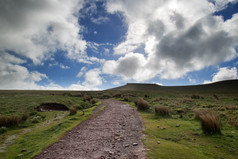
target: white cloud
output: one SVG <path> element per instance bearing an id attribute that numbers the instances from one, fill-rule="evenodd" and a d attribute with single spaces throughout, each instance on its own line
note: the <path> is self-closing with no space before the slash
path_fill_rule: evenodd
<path id="1" fill-rule="evenodd" d="M 212 0 L 214 1 L 216 10 L 219 11 L 225 8 L 230 1 L 230 3 L 234 3 L 238 2 L 238 0 Z"/>
<path id="2" fill-rule="evenodd" d="M 92 69 L 85 73 L 85 81 L 83 83 L 84 86 L 88 88 L 92 88 L 91 89 L 101 85 L 102 83 L 102 77 L 100 77 L 101 71 L 98 69 Z"/>
<path id="3" fill-rule="evenodd" d="M 114 54 L 121 56 L 118 60 L 113 60 L 105 62 L 103 69 L 104 74 L 118 75 L 127 80 L 132 79 L 139 81 L 144 81 L 153 78 L 157 76 L 162 79 L 176 79 L 184 77 L 188 72 L 197 71 L 209 66 L 216 65 L 222 62 L 232 60 L 236 55 L 235 49 L 238 45 L 237 31 L 238 19 L 238 15 L 234 15 L 231 19 L 225 22 L 221 16 L 212 16 L 217 9 L 216 4 L 220 2 L 214 4 L 206 0 L 189 0 L 191 1 L 183 0 L 178 1 L 176 0 L 152 0 L 148 1 L 140 0 L 109 0 L 107 3 L 107 9 L 109 13 L 122 12 L 125 17 L 125 22 L 128 26 L 128 29 L 125 40 L 114 48 Z M 144 48 L 144 53 L 143 51 L 139 54 L 134 50 Z"/>
<path id="4" fill-rule="evenodd" d="M 212 80 L 212 81 L 205 80 L 204 83 L 205 84 L 214 82 L 226 80 L 237 79 L 238 77 L 237 73 L 237 69 L 236 67 L 230 68 L 230 69 L 226 67 L 221 67 L 223 68 L 219 68 L 218 72 L 213 75 Z"/>
<path id="5" fill-rule="evenodd" d="M 31 59 L 35 64 L 40 64 L 44 60 L 50 57 L 55 51 L 59 50 L 63 50 L 67 52 L 67 57 L 71 59 L 78 59 L 87 56 L 85 52 L 86 48 L 86 41 L 81 39 L 83 38 L 79 35 L 81 28 L 78 23 L 78 11 L 82 8 L 83 0 L 76 0 L 66 1 L 56 0 L 52 1 L 44 0 L 40 1 L 18 0 L 2 0 L 0 3 L 0 51 L 13 51 L 17 54 L 24 57 Z"/>
<path id="6" fill-rule="evenodd" d="M 25 61 L 21 59 L 7 53 L 3 52 L 0 51 L 0 88 L 3 89 L 38 89 L 40 86 L 36 83 L 43 79 L 47 79 L 47 76 L 44 74 L 40 73 L 36 71 L 30 72 L 27 68 L 20 65 L 21 64 L 25 63 Z"/>
<path id="7" fill-rule="evenodd" d="M 60 66 L 59 64 L 60 68 L 65 69 L 70 69 L 70 67 L 68 66 L 66 66 L 61 63 L 60 62 Z"/>

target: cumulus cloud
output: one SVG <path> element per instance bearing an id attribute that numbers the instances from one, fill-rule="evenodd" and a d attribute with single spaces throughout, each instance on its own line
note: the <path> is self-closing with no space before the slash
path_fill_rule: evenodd
<path id="1" fill-rule="evenodd" d="M 99 69 L 92 69 L 85 73 L 85 81 L 83 83 L 84 86 L 88 88 L 92 88 L 91 89 L 101 85 L 102 83 L 102 77 L 100 76 L 101 72 Z"/>
<path id="2" fill-rule="evenodd" d="M 214 16 L 213 13 L 218 10 L 218 4 L 224 6 L 232 1 L 215 1 L 213 2 L 205 0 L 190 0 L 192 1 L 182 0 L 179 1 L 175 0 L 152 0 L 148 1 L 138 0 L 133 0 L 129 1 L 123 0 L 109 0 L 107 4 L 107 11 L 111 13 L 122 12 L 125 17 L 125 22 L 128 26 L 128 30 L 126 36 L 126 40 L 114 47 L 114 54 L 119 55 L 119 59 L 108 61 L 104 64 L 103 71 L 104 73 L 122 76 L 125 79 L 133 79 L 137 81 L 144 81 L 153 78 L 157 76 L 162 79 L 177 79 L 186 76 L 187 72 L 197 71 L 209 66 L 216 65 L 222 62 L 232 60 L 236 55 L 235 49 L 238 45 L 237 34 L 238 14 L 233 15 L 232 19 L 224 22 L 222 16 Z M 145 49 L 138 54 L 136 50 L 141 50 L 141 47 Z"/>
<path id="3" fill-rule="evenodd" d="M 238 77 L 237 73 L 237 69 L 236 67 L 230 68 L 230 69 L 226 67 L 221 67 L 223 68 L 219 68 L 218 72 L 213 75 L 212 80 L 212 81 L 205 80 L 204 82 L 205 84 L 214 82 L 226 80 L 237 79 Z"/>
<path id="4" fill-rule="evenodd" d="M 21 59 L 7 53 L 5 52 L 1 52 L 0 50 L 0 64 L 1 62 L 0 69 L 0 88 L 3 89 L 38 89 L 41 87 L 36 83 L 43 79 L 47 79 L 47 76 L 44 74 L 40 73 L 36 71 L 30 72 L 27 68 L 20 65 L 21 64 L 25 63 L 25 61 Z"/>
<path id="5" fill-rule="evenodd" d="M 80 35 L 80 27 L 78 23 L 78 11 L 82 8 L 83 0 L 60 1 L 60 0 L 51 1 L 45 0 L 40 1 L 22 0 L 2 0 L 0 3 L 0 49 L 2 51 L 13 51 L 20 56 L 28 58 L 34 62 L 34 64 L 38 64 L 42 63 L 42 60 L 49 58 L 55 51 L 59 50 L 63 50 L 67 52 L 67 57 L 71 59 L 79 59 L 85 56 L 86 42 Z"/>

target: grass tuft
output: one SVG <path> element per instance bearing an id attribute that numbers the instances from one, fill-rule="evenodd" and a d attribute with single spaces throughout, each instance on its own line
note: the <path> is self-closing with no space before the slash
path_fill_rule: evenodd
<path id="1" fill-rule="evenodd" d="M 218 116 L 213 113 L 210 112 L 205 110 L 197 110 L 195 113 L 196 118 L 199 118 L 201 123 L 202 131 L 203 129 L 204 134 L 221 134 L 220 123 Z"/>
<path id="2" fill-rule="evenodd" d="M 170 109 L 168 107 L 164 106 L 155 106 L 155 111 L 156 115 L 165 116 L 169 116 L 170 114 Z"/>
<path id="3" fill-rule="evenodd" d="M 78 108 L 74 106 L 75 107 L 71 107 L 69 110 L 69 115 L 75 115 L 77 112 Z"/>
<path id="4" fill-rule="evenodd" d="M 136 101 L 136 105 L 138 109 L 138 110 L 145 111 L 149 109 L 150 107 L 147 101 L 141 98 Z"/>

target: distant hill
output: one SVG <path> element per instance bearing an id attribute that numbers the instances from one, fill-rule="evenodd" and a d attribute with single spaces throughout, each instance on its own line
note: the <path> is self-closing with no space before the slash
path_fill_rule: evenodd
<path id="1" fill-rule="evenodd" d="M 153 91 L 172 92 L 217 92 L 230 93 L 235 92 L 233 93 L 238 93 L 238 80 L 225 80 L 227 81 L 223 81 L 207 84 L 198 85 L 180 86 L 163 86 L 155 84 L 141 83 L 127 83 L 127 84 L 123 86 L 110 89 L 108 90 L 119 91 Z"/>

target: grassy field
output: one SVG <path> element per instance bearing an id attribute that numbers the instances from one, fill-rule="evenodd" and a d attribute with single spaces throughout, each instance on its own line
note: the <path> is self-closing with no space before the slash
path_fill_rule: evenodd
<path id="1" fill-rule="evenodd" d="M 0 129 L 0 159 L 19 158 L 25 158 L 23 159 L 31 158 L 36 155 L 40 153 L 44 148 L 53 143 L 59 140 L 65 132 L 71 129 L 77 125 L 82 121 L 89 118 L 95 106 L 101 104 L 99 102 L 92 104 L 92 102 L 84 99 L 85 92 L 81 93 L 80 92 L 40 91 L 1 91 L 0 94 L 0 119 L 3 119 L 3 117 L 18 117 L 23 114 L 27 114 L 27 120 L 19 122 L 17 125 L 3 126 Z M 77 107 L 78 111 L 75 115 L 69 115 L 69 111 L 54 111 L 38 112 L 36 107 L 43 103 L 57 103 L 62 104 L 69 108 L 72 107 Z"/>
<path id="2" fill-rule="evenodd" d="M 126 91 L 127 92 L 121 91 L 122 97 L 117 99 L 124 101 L 136 108 L 134 101 L 139 98 L 142 98 L 147 101 L 149 105 L 149 109 L 145 111 L 139 111 L 140 115 L 144 122 L 145 129 L 144 132 L 146 136 L 143 141 L 148 151 L 148 157 L 151 159 L 155 159 L 159 158 L 164 159 L 173 159 L 181 158 L 188 159 L 195 158 L 193 159 L 202 158 L 214 158 L 219 159 L 226 158 L 233 159 L 237 158 L 238 154 L 238 103 L 237 94 L 224 94 L 220 93 L 216 94 L 212 93 L 202 93 L 194 94 L 180 93 L 180 94 L 168 92 L 163 93 L 159 92 L 150 92 L 146 91 L 142 92 Z M 208 135 L 203 133 L 200 121 L 195 119 L 195 110 L 205 110 L 215 114 L 220 118 L 221 134 Z M 156 115 L 153 107 L 162 106 L 167 107 L 170 111 L 170 115 L 166 116 Z"/>
<path id="3" fill-rule="evenodd" d="M 140 98 L 148 103 L 148 108 L 143 111 L 138 111 L 144 123 L 144 132 L 146 136 L 142 139 L 148 151 L 148 158 L 155 159 L 159 158 L 164 159 L 182 158 L 186 159 L 197 158 L 233 159 L 238 157 L 238 93 L 235 88 L 230 93 L 223 82 L 222 85 L 224 89 L 208 90 L 215 86 L 209 84 L 209 89 L 205 87 L 191 87 L 187 88 L 179 87 L 168 87 L 164 87 L 163 90 L 148 90 L 148 85 L 133 85 L 129 85 L 129 90 L 125 87 L 117 89 L 95 92 L 78 92 L 56 91 L 0 91 L 0 117 L 12 117 L 16 116 L 20 117 L 24 114 L 28 115 L 27 120 L 21 122 L 14 126 L 0 128 L 0 159 L 11 158 L 29 158 L 41 152 L 43 148 L 58 140 L 66 131 L 71 129 L 85 119 L 89 118 L 94 108 L 91 106 L 100 104 L 99 102 L 94 104 L 88 97 L 92 96 L 95 98 L 113 98 L 128 103 L 133 107 L 138 108 L 134 101 Z M 201 110 L 210 112 L 216 115 L 219 119 L 221 134 L 205 134 L 202 129 L 200 120 L 195 119 L 195 112 Z M 38 112 L 36 107 L 43 103 L 57 103 L 62 104 L 69 108 L 76 107 L 80 110 L 74 115 L 69 115 L 69 111 L 56 111 Z M 155 107 L 160 106 L 169 110 L 169 115 L 163 116 L 155 113 Z M 99 111 L 103 111 L 104 107 L 103 105 Z M 142 86 L 143 92 L 139 89 Z M 84 116 L 82 111 L 84 108 Z"/>

